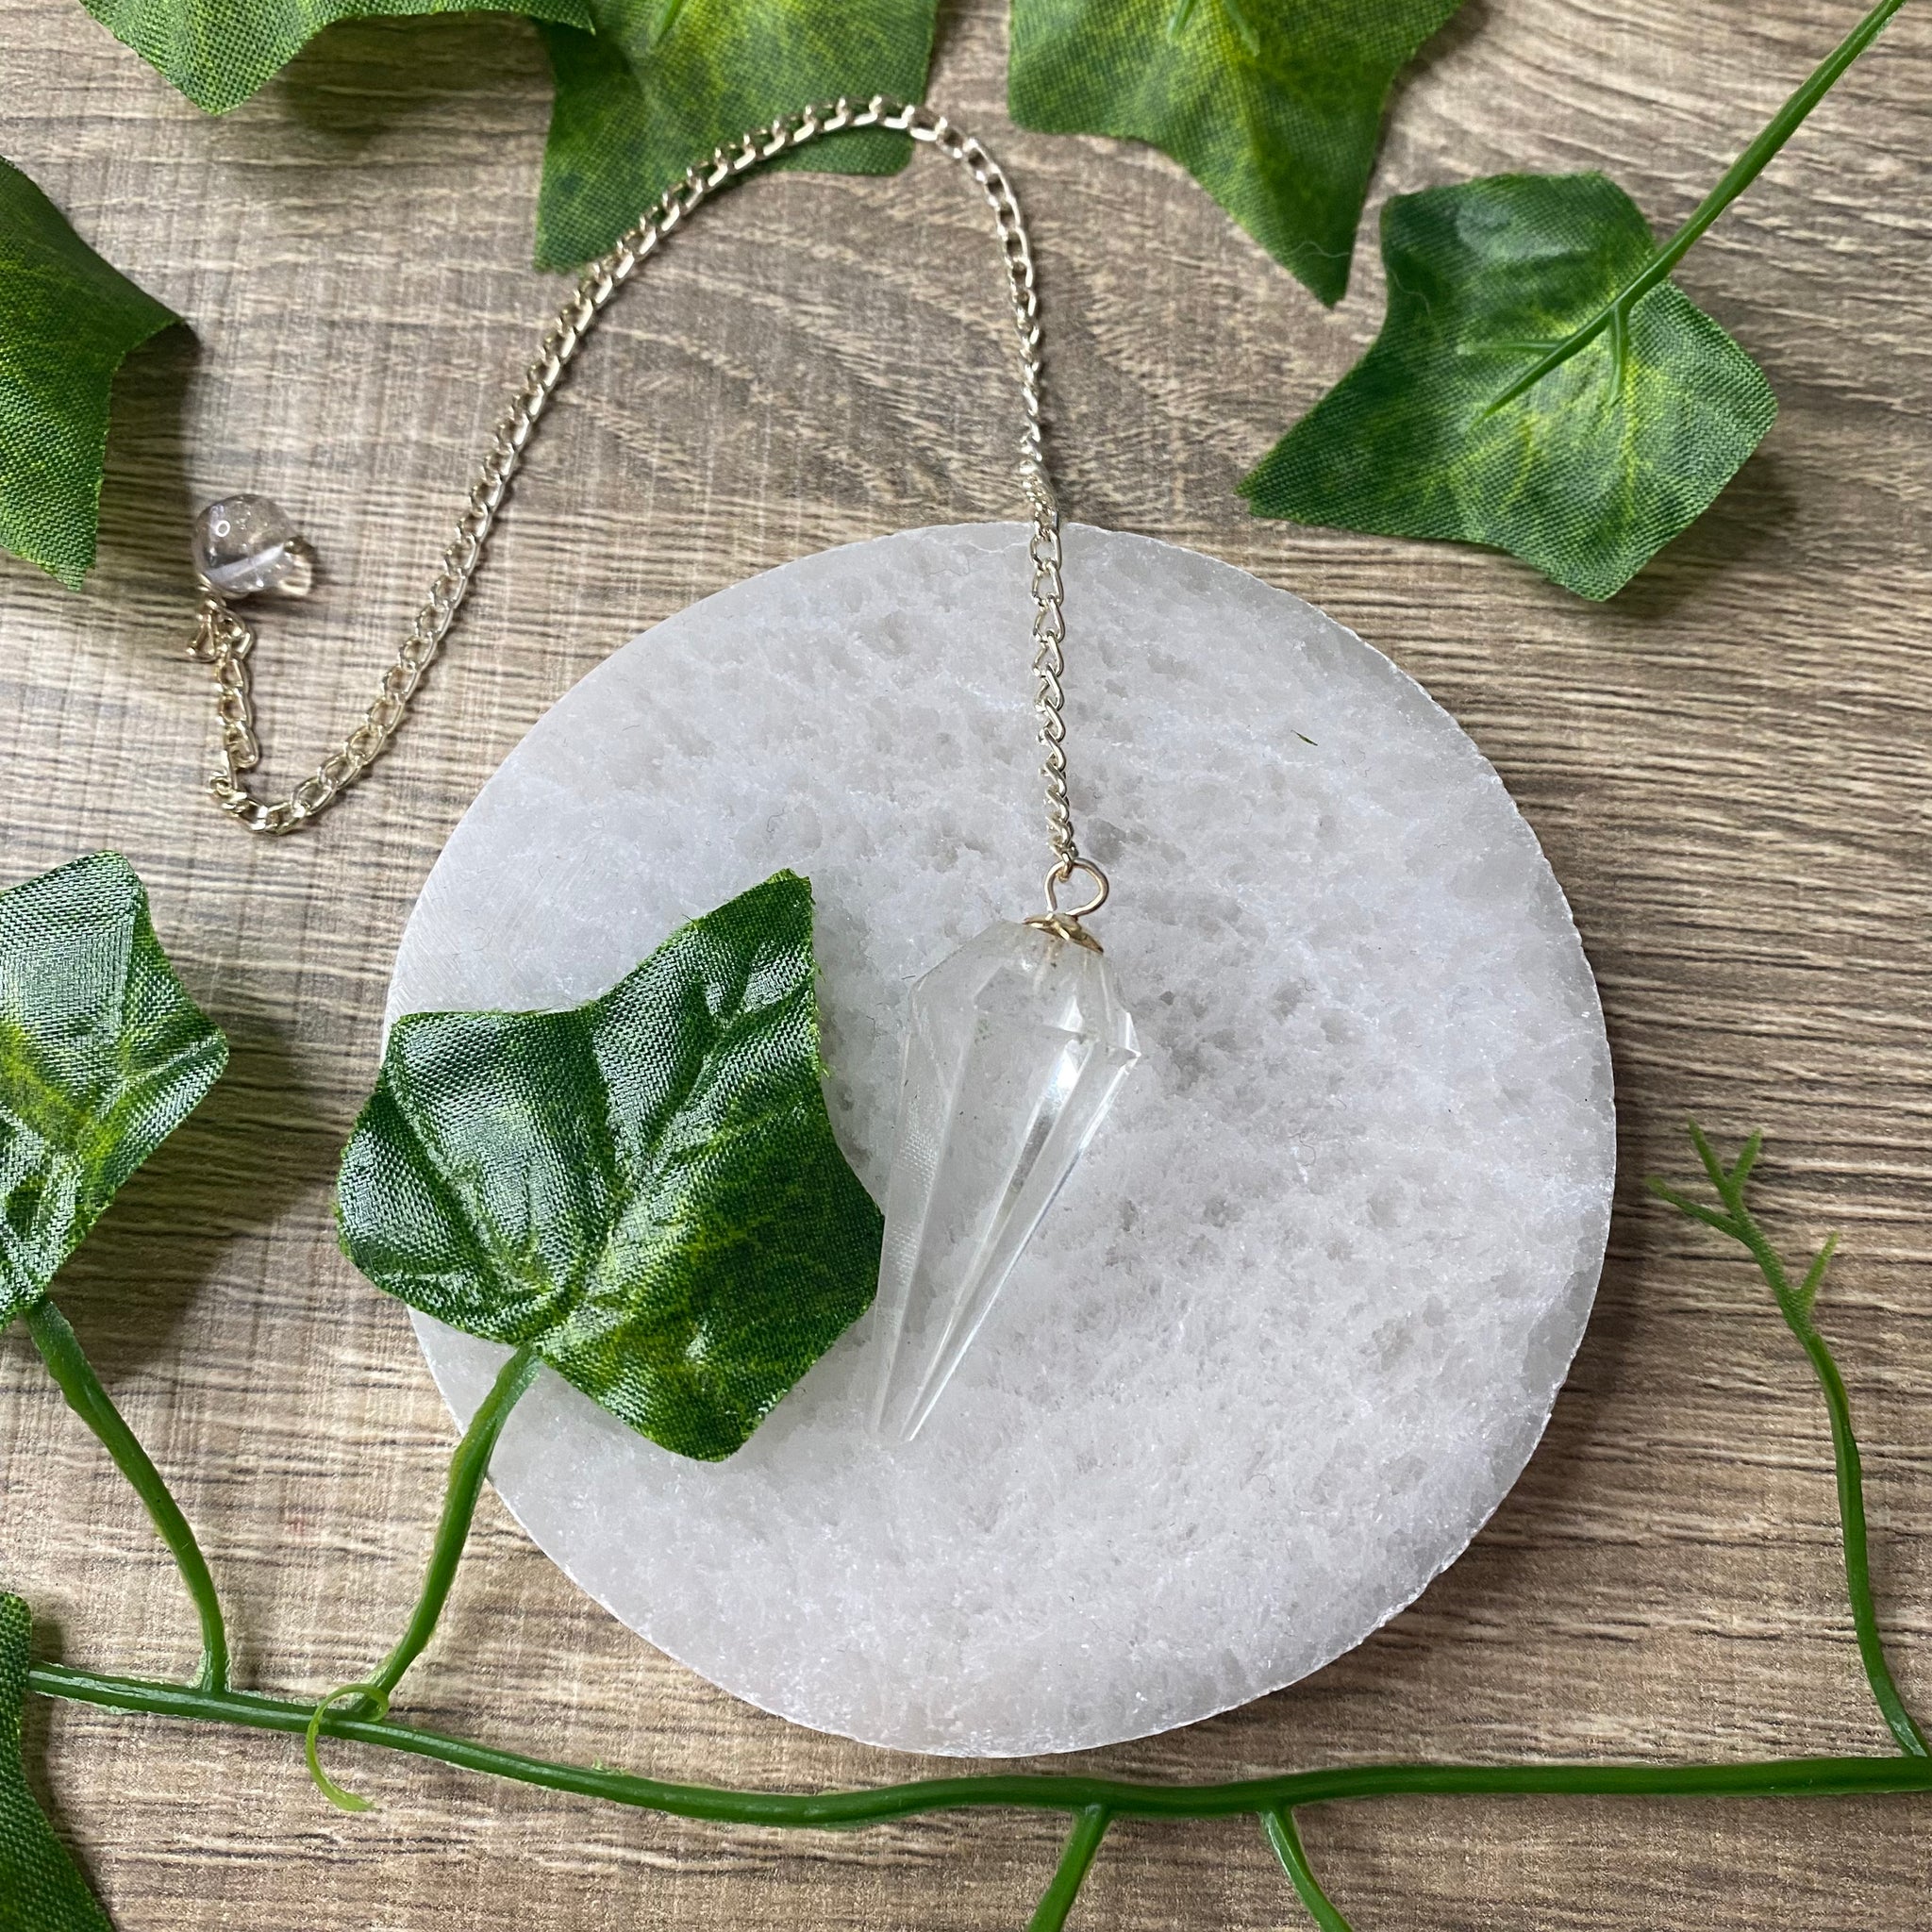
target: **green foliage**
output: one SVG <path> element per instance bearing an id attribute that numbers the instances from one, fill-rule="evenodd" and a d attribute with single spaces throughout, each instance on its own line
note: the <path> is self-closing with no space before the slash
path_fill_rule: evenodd
<path id="1" fill-rule="evenodd" d="M 391 1035 L 378 1083 L 343 1156 L 338 1211 L 346 1252 L 381 1289 L 464 1331 L 537 1353 L 613 1414 L 671 1450 L 708 1460 L 731 1455 L 791 1385 L 869 1304 L 875 1287 L 881 1217 L 835 1145 L 821 1090 L 809 884 L 785 872 L 678 931 L 608 994 L 566 1013 L 436 1013 L 404 1018 Z"/>
<path id="2" fill-rule="evenodd" d="M 517 1348 L 458 1448 L 431 1568 L 408 1631 L 372 1679 L 311 1705 L 227 1687 L 221 1611 L 191 1530 L 49 1301 L 30 1306 L 27 1324 L 67 1397 L 112 1452 L 176 1553 L 203 1614 L 204 1667 L 184 1686 L 29 1661 L 27 1605 L 0 1595 L 0 1932 L 111 1932 L 33 1800 L 19 1760 L 19 1716 L 26 1689 L 106 1707 L 306 1738 L 311 1769 L 341 1803 L 360 1804 L 321 1775 L 316 1742 L 333 1738 L 672 1816 L 818 1830 L 990 1806 L 1066 1814 L 1074 1826 L 1031 1923 L 1037 1932 L 1066 1925 L 1113 1817 L 1258 1821 L 1317 1926 L 1347 1932 L 1299 1842 L 1295 1808 L 1341 1801 L 1512 1793 L 1752 1798 L 1932 1792 L 1932 1754 L 1890 1677 L 1870 1584 L 1858 1454 L 1844 1384 L 1813 1320 L 1833 1241 L 1793 1278 L 1745 1201 L 1761 1138 L 1726 1166 L 1694 1125 L 1690 1133 L 1718 1205 L 1652 1183 L 1666 1201 L 1750 1251 L 1817 1373 L 1830 1415 L 1850 1603 L 1869 1679 L 1900 1755 L 1690 1764 L 1357 1764 L 1213 1783 L 1141 1783 L 1049 1772 L 1003 1772 L 839 1790 L 738 1790 L 553 1761 L 389 1720 L 389 1694 L 435 1631 L 502 1421 L 525 1391 L 539 1354 L 647 1432 L 698 1456 L 725 1454 L 872 1297 L 880 1219 L 834 1147 L 819 1088 L 809 886 L 781 874 L 675 935 L 604 999 L 561 1014 L 427 1014 L 401 1022 L 345 1160 L 341 1219 L 351 1252 L 395 1293 Z M 172 1083 L 153 1078 L 152 1036 L 183 1029 L 185 1001 L 156 949 L 137 881 L 113 854 L 99 854 L 0 896 L 0 1008 L 53 1015 L 58 1081 L 37 1070 L 29 1092 L 57 1091 L 106 1038 L 100 1011 L 126 1020 L 121 1076 L 186 1114 L 186 1087 L 211 1080 L 221 1041 L 205 1025 Z M 157 1137 L 152 1107 L 121 1119 L 127 1149 Z"/>
<path id="3" fill-rule="evenodd" d="M 1387 534 L 1480 542 L 1509 550 L 1580 594 L 1606 599 L 1706 508 L 1769 429 L 1777 407 L 1764 376 L 1730 338 L 1667 281 L 1637 302 L 1624 329 L 1602 328 L 1525 389 L 1518 387 L 1566 338 L 1587 326 L 1655 258 L 1655 241 L 1639 209 L 1611 180 L 1591 174 L 1559 177 L 1507 175 L 1396 198 L 1384 208 L 1382 242 L 1391 296 L 1383 330 L 1366 355 L 1241 484 L 1258 514 Z"/>
<path id="4" fill-rule="evenodd" d="M 1456 11 L 1461 0 L 1012 0 L 1009 110 L 1020 125 L 1049 131 L 1096 133 L 1150 142 L 1186 167 L 1232 216 L 1326 304 L 1343 295 L 1387 95 L 1396 74 Z"/>
<path id="5" fill-rule="evenodd" d="M 568 268 L 607 251 L 686 169 L 741 135 L 815 101 L 882 93 L 908 101 L 922 98 L 933 42 L 936 0 L 589 0 L 596 35 L 558 27 L 545 29 L 557 87 L 539 208 L 537 256 L 539 266 Z M 878 174 L 903 168 L 911 149 L 908 137 L 873 128 L 782 158 L 774 165 Z"/>
<path id="6" fill-rule="evenodd" d="M 1861 1459 L 1853 1426 L 1848 1394 L 1834 1357 L 1814 1321 L 1815 1303 L 1839 1241 L 1835 1233 L 1823 1242 L 1801 1276 L 1794 1276 L 1748 1206 L 1748 1186 L 1762 1149 L 1762 1133 L 1752 1133 L 1732 1163 L 1725 1164 L 1694 1121 L 1688 1132 L 1720 1206 L 1713 1208 L 1657 1179 L 1648 1181 L 1651 1191 L 1688 1218 L 1738 1242 L 1750 1256 L 1770 1289 L 1789 1329 L 1806 1353 L 1824 1395 L 1831 1428 L 1848 1597 L 1861 1659 L 1876 1707 L 1905 1755 L 1923 1759 L 1932 1757 L 1932 1746 L 1898 1690 L 1886 1656 L 1871 1582 Z"/>
<path id="7" fill-rule="evenodd" d="M 111 1932 L 111 1926 L 73 1860 L 46 1821 L 26 1780 L 22 1753 L 23 1708 L 27 1687 L 31 1618 L 27 1605 L 15 1595 L 0 1594 L 0 1932 Z"/>
<path id="8" fill-rule="evenodd" d="M 1383 332 L 1360 362 L 1242 483 L 1257 513 L 1387 534 L 1474 541 L 1505 547 L 1582 595 L 1606 599 L 1707 508 L 1771 426 L 1776 404 L 1760 372 L 1721 328 L 1673 288 L 1666 277 L 1733 200 L 1753 182 L 1904 3 L 1879 0 L 1785 102 L 1666 245 L 1657 248 L 1637 207 L 1605 176 L 1501 176 L 1393 200 L 1384 211 L 1383 243 L 1390 292 Z"/>
<path id="9" fill-rule="evenodd" d="M 39 1304 L 58 1270 L 129 1176 L 203 1098 L 226 1065 L 226 1041 L 187 994 L 155 937 L 142 884 L 120 855 L 103 852 L 73 862 L 0 894 L 0 1327 Z"/>
<path id="10" fill-rule="evenodd" d="M 78 589 L 93 560 L 113 375 L 130 350 L 178 319 L 87 247 L 54 206 L 25 175 L 0 158 L 0 545 L 45 569 L 70 589 Z"/>
<path id="11" fill-rule="evenodd" d="M 207 112 L 222 114 L 250 97 L 324 28 L 344 20 L 415 16 L 468 11 L 516 11 L 542 20 L 589 26 L 585 0 L 82 0 L 92 14 Z"/>

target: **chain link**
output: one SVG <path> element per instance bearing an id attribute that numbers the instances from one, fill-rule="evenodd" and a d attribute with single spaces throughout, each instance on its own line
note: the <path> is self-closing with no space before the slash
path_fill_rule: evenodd
<path id="1" fill-rule="evenodd" d="M 708 167 L 691 169 L 608 253 L 589 267 L 551 327 L 495 432 L 429 592 L 360 723 L 287 797 L 270 802 L 250 791 L 245 775 L 260 763 L 250 669 L 256 632 L 205 583 L 191 655 L 213 667 L 221 758 L 208 788 L 220 806 L 250 831 L 276 835 L 295 830 L 326 810 L 388 747 L 456 621 L 537 422 L 607 306 L 642 263 L 717 191 L 779 155 L 847 129 L 876 127 L 902 132 L 967 169 L 993 212 L 1017 337 L 1024 419 L 1019 472 L 1029 513 L 1033 658 L 1051 868 L 1047 875 L 1048 912 L 1041 923 L 1077 938 L 1079 918 L 1097 909 L 1108 894 L 1106 875 L 1077 849 L 1067 779 L 1063 695 L 1065 625 L 1060 521 L 1041 438 L 1040 307 L 1030 242 L 1016 196 L 1001 167 L 979 142 L 930 108 L 876 96 L 861 107 L 843 99 L 805 109 L 715 151 Z M 1063 909 L 1057 897 L 1077 872 L 1093 886 L 1086 904 Z"/>

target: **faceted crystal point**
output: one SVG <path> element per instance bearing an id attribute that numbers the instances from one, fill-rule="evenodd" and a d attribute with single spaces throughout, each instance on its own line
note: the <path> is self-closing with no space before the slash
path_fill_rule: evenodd
<path id="1" fill-rule="evenodd" d="M 206 507 L 195 519 L 192 542 L 195 565 L 206 581 L 225 596 L 240 598 L 269 591 L 298 596 L 306 593 L 313 578 L 313 557 L 291 520 L 273 501 L 259 495 L 235 494 Z"/>
<path id="2" fill-rule="evenodd" d="M 1017 1259 L 1097 1127 L 1124 1076 L 1140 1058 L 1135 1029 L 1099 951 L 1033 926 L 999 922 L 931 970 L 913 989 L 873 1333 L 876 1431 L 888 1439 L 910 1440 L 922 1427 L 977 1333 Z"/>

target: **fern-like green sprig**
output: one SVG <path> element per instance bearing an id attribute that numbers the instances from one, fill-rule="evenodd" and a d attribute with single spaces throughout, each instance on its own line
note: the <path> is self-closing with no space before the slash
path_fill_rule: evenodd
<path id="1" fill-rule="evenodd" d="M 1840 1238 L 1834 1233 L 1825 1239 L 1797 1283 L 1747 1206 L 1747 1185 L 1762 1148 L 1762 1131 L 1753 1132 L 1728 1168 L 1694 1121 L 1688 1131 L 1721 1206 L 1715 1209 L 1657 1178 L 1648 1181 L 1652 1191 L 1684 1215 L 1739 1242 L 1748 1251 L 1773 1293 L 1786 1324 L 1804 1349 L 1822 1388 L 1830 1420 L 1848 1593 L 1860 1657 L 1876 1705 L 1903 1752 L 1920 1757 L 1932 1756 L 1924 1732 L 1904 1703 L 1887 1659 L 1872 1591 L 1860 1456 L 1852 1424 L 1847 1390 L 1830 1349 L 1812 1319 L 1816 1300 Z"/>

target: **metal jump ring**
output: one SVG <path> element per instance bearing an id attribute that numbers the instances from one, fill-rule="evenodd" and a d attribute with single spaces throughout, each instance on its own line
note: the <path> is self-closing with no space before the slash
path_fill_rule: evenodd
<path id="1" fill-rule="evenodd" d="M 1109 895 L 1109 883 L 1104 872 L 1089 858 L 1075 857 L 1062 859 L 1045 874 L 1044 887 L 1049 917 L 1076 924 L 1100 909 Z M 1075 873 L 1085 873 L 1093 882 L 1093 894 L 1088 902 L 1075 908 L 1063 908 L 1058 904 L 1058 891 Z"/>

